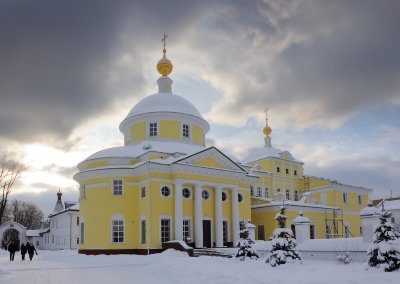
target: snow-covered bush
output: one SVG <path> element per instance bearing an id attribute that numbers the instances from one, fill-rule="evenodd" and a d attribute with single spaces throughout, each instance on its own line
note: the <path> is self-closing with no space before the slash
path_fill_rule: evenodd
<path id="1" fill-rule="evenodd" d="M 285 264 L 288 261 L 292 261 L 297 260 L 301 261 L 301 257 L 299 253 L 296 248 L 297 244 L 294 238 L 292 230 L 286 228 L 286 224 L 285 207 L 281 206 L 280 213 L 277 214 L 275 218 L 278 222 L 279 228 L 275 229 L 273 235 L 272 244 L 272 248 L 270 252 L 267 256 L 266 263 L 270 263 L 270 265 L 274 267 L 277 265 Z"/>
<path id="2" fill-rule="evenodd" d="M 352 257 L 351 257 L 349 252 L 345 252 L 342 254 L 340 254 L 336 256 L 338 262 L 344 264 L 348 264 L 352 261 Z"/>
<path id="3" fill-rule="evenodd" d="M 240 239 L 237 245 L 239 249 L 236 255 L 237 258 L 240 258 L 241 261 L 245 260 L 246 258 L 247 257 L 251 259 L 255 259 L 259 257 L 257 253 L 251 246 L 255 243 L 254 242 L 250 237 L 250 233 L 246 226 L 244 222 L 240 222 L 240 229 L 239 236 L 240 234 Z"/>
<path id="4" fill-rule="evenodd" d="M 374 229 L 373 243 L 369 246 L 368 253 L 368 262 L 369 266 L 374 267 L 382 265 L 387 272 L 398 270 L 400 267 L 400 233 L 396 231 L 392 224 L 387 222 L 387 218 L 390 217 L 391 213 L 387 211 L 383 211 L 379 218 L 381 223 Z"/>

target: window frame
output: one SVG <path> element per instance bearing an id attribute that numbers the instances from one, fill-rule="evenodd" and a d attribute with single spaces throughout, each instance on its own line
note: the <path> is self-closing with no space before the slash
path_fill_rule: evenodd
<path id="1" fill-rule="evenodd" d="M 146 244 L 147 240 L 146 231 L 146 219 L 141 219 L 140 227 L 141 233 L 140 231 L 141 240 L 141 244 Z"/>
<path id="2" fill-rule="evenodd" d="M 222 203 L 223 202 L 227 202 L 228 200 L 228 193 L 224 191 L 222 191 L 221 196 Z M 224 201 L 224 197 L 225 195 L 225 199 Z"/>
<path id="3" fill-rule="evenodd" d="M 187 242 L 187 238 L 190 238 L 192 243 L 193 239 L 192 234 L 192 222 L 191 218 L 183 218 L 182 223 L 182 236 L 184 241 Z M 185 225 L 185 222 L 187 222 L 189 223 Z M 185 233 L 187 233 L 187 236 L 185 236 Z M 185 230 L 185 226 L 186 228 L 188 230 Z"/>
<path id="4" fill-rule="evenodd" d="M 141 190 L 140 196 L 142 197 L 140 198 L 146 198 L 146 187 L 145 186 L 141 186 L 140 190 Z"/>
<path id="5" fill-rule="evenodd" d="M 299 201 L 299 191 L 298 190 L 294 190 L 294 201 Z"/>
<path id="6" fill-rule="evenodd" d="M 358 195 L 358 204 L 361 205 L 362 205 L 362 195 Z"/>
<path id="7" fill-rule="evenodd" d="M 290 189 L 286 189 L 285 192 L 285 196 L 286 200 L 290 200 L 291 194 L 290 193 Z"/>
<path id="8" fill-rule="evenodd" d="M 124 184 L 123 179 L 113 179 L 112 182 L 112 195 L 115 196 L 122 196 L 124 192 Z M 115 182 L 121 182 L 121 184 L 115 184 Z M 120 190 L 119 188 L 120 186 Z"/>
<path id="9" fill-rule="evenodd" d="M 201 194 L 202 196 L 202 200 L 210 200 L 210 192 L 208 190 L 204 189 L 203 189 Z M 206 192 L 206 198 L 205 196 L 204 192 L 205 194 Z"/>
<path id="10" fill-rule="evenodd" d="M 190 124 L 186 123 L 182 123 L 182 138 L 189 139 L 191 139 L 191 129 Z"/>
<path id="11" fill-rule="evenodd" d="M 125 227 L 125 223 L 124 219 L 122 215 L 114 215 L 111 220 L 111 243 L 114 244 L 124 244 L 125 242 L 125 236 L 126 232 Z M 115 227 L 117 227 L 117 229 L 115 232 Z M 115 222 L 118 222 L 118 224 L 115 224 Z M 115 236 L 115 233 L 117 233 L 117 236 Z"/>
<path id="12" fill-rule="evenodd" d="M 280 173 L 280 167 L 278 165 L 276 168 L 276 172 L 279 173 Z"/>
<path id="13" fill-rule="evenodd" d="M 192 197 L 192 193 L 190 189 L 188 187 L 184 187 L 182 190 L 182 194 L 181 192 L 183 198 L 186 199 L 190 199 Z M 185 192 L 188 192 L 188 196 L 185 196 Z"/>
<path id="14" fill-rule="evenodd" d="M 148 137 L 158 137 L 159 135 L 159 126 L 158 128 L 159 122 L 157 121 L 153 121 L 148 123 Z"/>
<path id="15" fill-rule="evenodd" d="M 228 243 L 230 240 L 230 226 L 229 219 L 223 219 L 223 244 Z M 225 233 L 225 228 L 224 224 L 226 224 L 226 234 Z M 226 236 L 226 240 L 225 241 L 225 236 Z"/>
<path id="16" fill-rule="evenodd" d="M 172 239 L 172 222 L 172 218 L 169 216 L 161 216 L 160 219 L 159 227 L 160 241 L 161 243 L 171 241 Z M 168 221 L 168 235 L 169 239 L 164 241 L 163 240 L 163 221 Z"/>
<path id="17" fill-rule="evenodd" d="M 172 191 L 170 187 L 166 185 L 161 185 L 160 188 L 160 196 L 163 198 L 171 198 L 172 194 Z M 168 195 L 164 195 L 163 190 L 165 188 L 169 189 L 168 190 Z"/>
<path id="18" fill-rule="evenodd" d="M 349 203 L 349 199 L 348 192 L 343 192 L 342 194 L 343 202 L 344 204 L 348 204 Z"/>
<path id="19" fill-rule="evenodd" d="M 238 200 L 238 203 L 243 203 L 244 199 L 244 195 L 242 193 L 238 192 L 237 196 Z"/>
<path id="20" fill-rule="evenodd" d="M 310 239 L 315 239 L 316 228 L 315 224 L 310 224 Z"/>

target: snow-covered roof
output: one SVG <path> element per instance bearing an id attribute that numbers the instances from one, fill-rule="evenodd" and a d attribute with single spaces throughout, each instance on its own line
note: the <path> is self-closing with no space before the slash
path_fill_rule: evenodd
<path id="1" fill-rule="evenodd" d="M 128 114 L 126 118 L 138 115 L 147 113 L 160 112 L 166 112 L 183 113 L 204 119 L 200 113 L 194 105 L 184 98 L 178 95 L 171 93 L 157 93 L 152 95 L 151 95 L 144 98 L 135 105 Z"/>
<path id="2" fill-rule="evenodd" d="M 333 207 L 325 205 L 313 203 L 306 203 L 303 201 L 284 200 L 284 206 L 289 206 L 310 207 L 314 208 L 333 209 L 338 209 L 337 207 Z M 251 197 L 253 198 L 261 200 L 268 202 L 268 203 L 259 204 L 251 205 L 252 210 L 253 209 L 266 207 L 281 206 L 283 205 L 283 201 L 274 201 L 270 199 L 266 198 L 256 197 Z"/>
<path id="3" fill-rule="evenodd" d="M 294 217 L 293 223 L 310 223 L 310 219 L 304 216 L 300 216 L 302 215 L 298 216 L 295 219 Z"/>
<path id="4" fill-rule="evenodd" d="M 400 200 L 383 200 L 383 201 L 376 206 L 368 207 L 363 208 L 360 212 L 360 216 L 374 215 L 377 214 L 382 213 L 382 202 L 384 203 L 384 209 L 387 210 L 400 210 Z"/>
<path id="5" fill-rule="evenodd" d="M 40 237 L 40 233 L 41 233 L 43 229 L 38 229 L 34 230 L 26 230 L 26 236 L 29 237 Z"/>
<path id="6" fill-rule="evenodd" d="M 176 153 L 180 153 L 184 155 L 192 154 L 206 148 L 203 146 L 192 144 L 176 142 L 156 141 L 143 141 L 137 144 L 117 147 L 105 149 L 95 153 L 88 157 L 86 160 L 89 160 L 105 158 L 136 158 L 148 152 L 156 152 L 173 154 Z"/>
<path id="7" fill-rule="evenodd" d="M 255 161 L 270 157 L 273 158 L 277 158 L 282 159 L 284 158 L 283 153 L 287 151 L 285 151 L 274 147 L 265 146 L 265 147 L 250 153 L 243 161 L 246 163 L 254 162 Z M 290 154 L 289 156 L 289 160 L 295 162 L 301 163 L 301 161 L 297 159 L 293 156 Z"/>

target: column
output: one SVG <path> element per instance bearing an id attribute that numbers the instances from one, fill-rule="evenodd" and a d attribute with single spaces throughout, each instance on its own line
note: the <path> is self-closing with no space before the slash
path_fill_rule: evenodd
<path id="1" fill-rule="evenodd" d="M 175 217 L 174 221 L 175 233 L 175 240 L 183 240 L 183 221 L 182 217 L 183 213 L 182 194 L 182 183 L 175 183 Z"/>
<path id="2" fill-rule="evenodd" d="M 197 184 L 195 184 L 195 247 L 198 248 L 202 248 L 203 246 L 203 224 L 202 199 L 202 189 L 201 185 Z"/>
<path id="3" fill-rule="evenodd" d="M 239 240 L 239 233 L 240 229 L 239 224 L 239 213 L 238 194 L 238 188 L 234 188 L 230 191 L 232 192 L 232 226 L 233 244 L 235 247 Z"/>
<path id="4" fill-rule="evenodd" d="M 215 189 L 215 219 L 216 239 L 216 247 L 223 247 L 223 229 L 222 208 L 222 187 L 218 185 Z"/>

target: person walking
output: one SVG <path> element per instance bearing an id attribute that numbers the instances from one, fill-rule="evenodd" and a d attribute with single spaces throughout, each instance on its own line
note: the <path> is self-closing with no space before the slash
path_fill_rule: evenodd
<path id="1" fill-rule="evenodd" d="M 20 251 L 21 250 L 22 261 L 26 260 L 25 259 L 25 256 L 27 252 L 27 248 L 23 242 L 21 245 Z"/>
<path id="2" fill-rule="evenodd" d="M 38 254 L 33 244 L 29 242 L 28 242 L 26 246 L 27 251 L 29 256 L 29 258 L 31 261 L 35 252 L 37 256 Z"/>
<path id="3" fill-rule="evenodd" d="M 14 261 L 15 251 L 16 253 L 17 248 L 16 243 L 15 245 L 14 241 L 11 241 L 11 242 L 8 247 L 8 251 L 10 252 L 10 261 Z"/>

